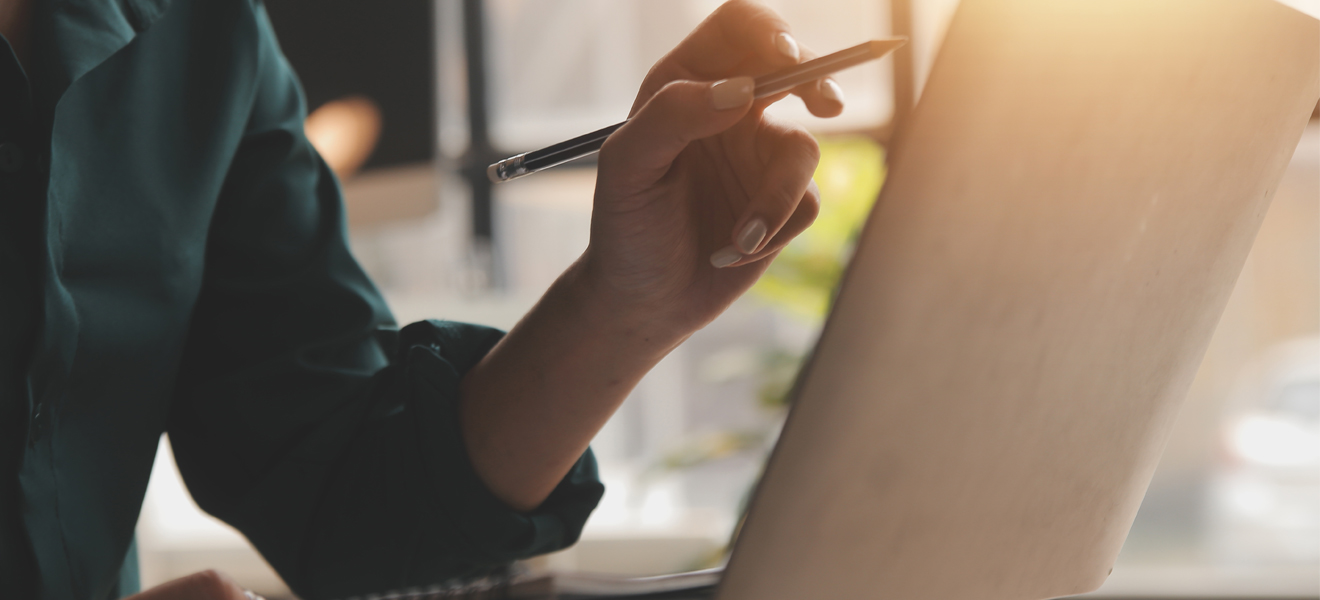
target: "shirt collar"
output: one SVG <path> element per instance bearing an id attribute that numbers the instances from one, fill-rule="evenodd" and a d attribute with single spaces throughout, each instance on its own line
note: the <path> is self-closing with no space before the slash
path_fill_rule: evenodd
<path id="1" fill-rule="evenodd" d="M 34 91 L 51 107 L 72 83 L 125 46 L 160 17 L 169 5 L 170 0 L 35 0 L 32 27 L 33 59 L 35 63 Z"/>

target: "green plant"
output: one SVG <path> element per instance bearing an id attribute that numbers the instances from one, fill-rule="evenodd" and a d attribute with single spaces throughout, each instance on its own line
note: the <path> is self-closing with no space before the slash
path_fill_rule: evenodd
<path id="1" fill-rule="evenodd" d="M 816 222 L 786 247 L 751 291 L 764 304 L 816 327 L 822 324 L 862 224 L 875 200 L 886 174 L 883 149 L 869 138 L 845 137 L 820 140 L 821 159 L 814 177 L 821 192 L 822 206 Z M 771 435 L 770 431 L 717 431 L 691 438 L 663 456 L 653 468 L 658 471 L 682 470 L 747 451 L 762 448 Z M 804 357 L 799 353 L 781 348 L 762 348 L 754 351 L 754 364 L 745 371 L 759 381 L 757 396 L 760 405 L 775 413 L 782 412 L 787 403 L 787 397 Z M 735 373 L 745 370 L 734 367 Z"/>
<path id="2" fill-rule="evenodd" d="M 818 325 L 828 310 L 832 295 L 852 250 L 856 235 L 876 197 L 886 174 L 883 149 L 867 138 L 842 138 L 820 141 L 821 159 L 814 177 L 821 192 L 821 209 L 815 223 L 784 249 L 752 290 L 753 294 L 769 305 Z"/>

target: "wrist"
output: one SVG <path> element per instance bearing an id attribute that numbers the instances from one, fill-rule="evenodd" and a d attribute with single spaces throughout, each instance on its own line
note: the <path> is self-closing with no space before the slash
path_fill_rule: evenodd
<path id="1" fill-rule="evenodd" d="M 666 313 L 664 303 L 652 300 L 644 292 L 622 288 L 611 281 L 591 258 L 589 250 L 567 270 L 556 283 L 549 295 L 557 293 L 562 294 L 565 302 L 575 313 L 575 320 L 601 338 L 614 340 L 645 355 L 654 354 L 662 357 L 689 337 L 695 329 Z"/>
<path id="2" fill-rule="evenodd" d="M 620 294 L 592 275 L 585 260 L 580 260 L 562 274 L 531 311 L 464 377 L 461 386 L 460 416 L 464 443 L 478 476 L 496 496 L 518 511 L 529 511 L 542 503 L 580 456 L 592 438 L 650 369 L 687 336 L 686 332 L 651 318 L 626 294 Z"/>

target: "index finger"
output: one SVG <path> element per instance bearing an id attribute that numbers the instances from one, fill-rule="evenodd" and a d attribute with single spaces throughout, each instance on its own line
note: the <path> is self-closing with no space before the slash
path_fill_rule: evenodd
<path id="1" fill-rule="evenodd" d="M 772 8 L 746 0 L 731 0 L 718 8 L 681 43 L 671 52 L 669 58 L 698 76 L 718 77 L 752 57 L 761 58 L 770 66 L 785 66 L 798 63 L 800 52 L 787 24 Z"/>
<path id="2" fill-rule="evenodd" d="M 718 8 L 661 60 L 645 79 L 634 107 L 634 111 L 667 82 L 680 79 L 713 80 L 736 74 L 753 76 L 799 62 L 801 52 L 785 21 L 771 8 L 746 0 L 731 0 Z M 744 70 L 750 66 L 754 72 L 733 73 L 734 69 Z"/>

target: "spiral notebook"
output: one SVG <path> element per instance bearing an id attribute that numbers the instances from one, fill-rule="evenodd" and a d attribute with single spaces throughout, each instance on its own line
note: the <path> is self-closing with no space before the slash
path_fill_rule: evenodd
<path id="1" fill-rule="evenodd" d="M 535 574 L 517 570 L 480 579 L 435 586 L 346 599 L 351 600 L 607 600 L 613 598 L 626 598 L 638 600 L 703 600 L 712 596 L 722 573 L 722 569 L 711 569 L 671 575 L 631 578 L 581 573 L 547 573 Z"/>

